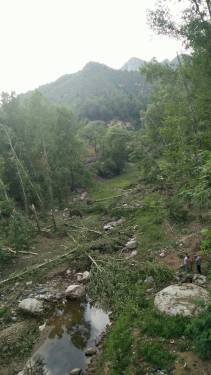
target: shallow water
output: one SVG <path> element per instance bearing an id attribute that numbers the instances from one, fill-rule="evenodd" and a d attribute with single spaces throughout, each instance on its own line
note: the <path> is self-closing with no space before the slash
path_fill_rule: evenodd
<path id="1" fill-rule="evenodd" d="M 106 327 L 109 323 L 109 319 L 108 314 L 101 309 L 90 305 L 89 303 L 83 304 L 76 302 L 69 302 L 62 307 L 57 308 L 51 319 L 48 322 L 48 334 L 44 339 L 34 354 L 34 357 L 38 355 L 52 375 L 64 375 L 69 374 L 70 370 L 76 368 L 80 368 L 84 369 L 88 360 L 85 354 L 87 348 L 95 345 L 96 340 L 106 329 Z"/>

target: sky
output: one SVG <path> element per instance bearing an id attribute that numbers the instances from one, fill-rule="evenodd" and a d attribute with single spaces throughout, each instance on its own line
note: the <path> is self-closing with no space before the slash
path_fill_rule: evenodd
<path id="1" fill-rule="evenodd" d="M 0 92 L 4 91 L 20 93 L 33 89 L 43 84 L 54 81 L 62 75 L 72 73 L 82 69 L 87 62 L 92 61 L 103 63 L 113 68 L 119 69 L 130 57 L 138 57 L 149 61 L 154 56 L 160 61 L 167 58 L 174 58 L 177 52 L 183 52 L 180 43 L 166 37 L 155 35 L 147 24 L 146 11 L 153 8 L 156 0 L 0 0 Z"/>

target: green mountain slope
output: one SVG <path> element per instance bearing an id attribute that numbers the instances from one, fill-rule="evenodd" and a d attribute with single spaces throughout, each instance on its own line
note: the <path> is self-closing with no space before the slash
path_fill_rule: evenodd
<path id="1" fill-rule="evenodd" d="M 109 121 L 113 119 L 128 121 L 138 124 L 140 110 L 144 107 L 149 89 L 149 85 L 145 83 L 144 79 L 139 72 L 117 70 L 110 68 L 105 65 L 93 62 L 90 62 L 80 71 L 74 74 L 64 75 L 54 82 L 48 84 L 43 86 L 39 87 L 39 91 L 50 100 L 57 103 L 63 103 L 69 105 L 80 117 L 87 118 L 91 120 L 98 120 Z"/>

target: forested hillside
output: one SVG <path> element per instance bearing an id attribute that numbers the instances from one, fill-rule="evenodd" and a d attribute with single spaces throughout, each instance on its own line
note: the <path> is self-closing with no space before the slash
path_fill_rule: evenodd
<path id="1" fill-rule="evenodd" d="M 149 63 L 143 64 L 139 72 L 112 69 L 98 63 L 89 63 L 81 72 L 65 76 L 24 97 L 2 93 L 0 112 L 0 284 L 1 291 L 0 318 L 0 375 L 22 374 L 27 375 L 42 374 L 49 370 L 52 374 L 141 375 L 209 375 L 211 370 L 211 309 L 210 305 L 211 257 L 211 0 L 188 0 L 178 19 L 170 9 L 171 0 L 161 0 L 157 8 L 149 12 L 149 23 L 156 33 L 181 40 L 187 52 L 175 60 L 159 63 L 154 59 Z M 92 305 L 103 308 L 108 325 L 106 338 L 103 332 L 93 339 L 92 334 L 98 332 L 99 318 L 96 327 L 92 330 L 94 318 L 86 321 Z M 39 357 L 26 362 L 38 347 Z"/>
<path id="2" fill-rule="evenodd" d="M 109 121 L 115 119 L 126 121 L 130 121 L 139 127 L 139 114 L 140 108 L 144 108 L 147 101 L 147 97 L 149 90 L 149 85 L 145 82 L 144 77 L 137 72 L 131 72 L 112 69 L 102 64 L 91 62 L 85 66 L 83 70 L 77 73 L 63 76 L 56 81 L 47 85 L 39 87 L 39 91 L 47 98 L 53 102 L 69 105 L 80 117 L 92 120 L 96 120 Z"/>

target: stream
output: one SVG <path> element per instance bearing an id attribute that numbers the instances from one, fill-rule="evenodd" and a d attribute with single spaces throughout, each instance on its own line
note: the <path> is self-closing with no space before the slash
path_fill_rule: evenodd
<path id="1" fill-rule="evenodd" d="M 80 303 L 76 301 L 72 302 L 68 302 L 64 305 L 57 307 L 52 316 L 48 321 L 41 338 L 34 351 L 33 358 L 39 358 L 45 366 L 47 372 L 51 375 L 69 375 L 70 371 L 75 368 L 84 369 L 89 362 L 89 358 L 85 354 L 87 348 L 95 346 L 97 340 L 106 329 L 110 322 L 108 314 L 98 307 L 92 306 L 88 303 Z"/>

